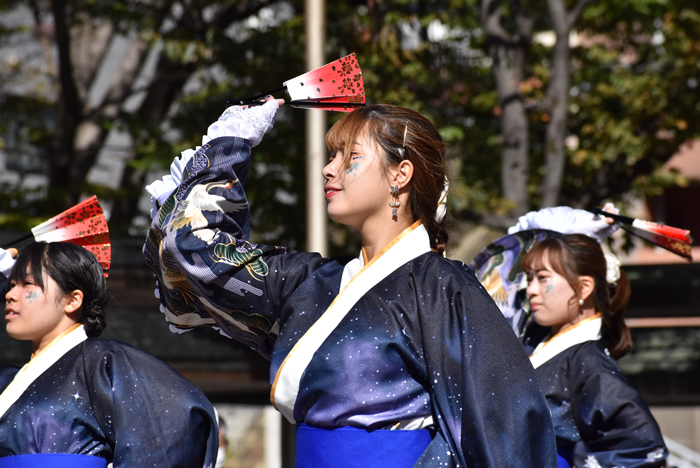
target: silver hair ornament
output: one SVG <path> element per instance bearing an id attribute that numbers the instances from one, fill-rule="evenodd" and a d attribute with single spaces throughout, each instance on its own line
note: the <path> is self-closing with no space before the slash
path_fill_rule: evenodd
<path id="1" fill-rule="evenodd" d="M 402 147 L 398 149 L 399 154 L 402 159 L 405 159 L 405 149 L 407 133 L 407 125 L 406 123 L 405 127 L 403 139 Z"/>
<path id="2" fill-rule="evenodd" d="M 442 223 L 445 217 L 446 213 L 446 206 L 447 198 L 449 190 L 449 182 L 446 176 L 444 186 L 439 199 L 435 215 L 435 219 L 438 224 Z"/>
<path id="3" fill-rule="evenodd" d="M 621 275 L 620 270 L 620 266 L 621 262 L 619 260 L 614 254 L 610 253 L 605 253 L 606 265 L 606 281 L 612 285 L 616 285 Z"/>

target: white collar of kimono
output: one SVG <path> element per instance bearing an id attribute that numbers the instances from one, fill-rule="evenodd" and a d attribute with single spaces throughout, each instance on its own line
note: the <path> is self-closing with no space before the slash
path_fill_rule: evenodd
<path id="1" fill-rule="evenodd" d="M 533 353 L 530 357 L 530 361 L 534 368 L 537 368 L 562 352 L 571 347 L 589 341 L 597 340 L 601 338 L 601 332 L 602 318 L 598 315 L 582 322 L 549 340 L 539 344 Z"/>
<path id="2" fill-rule="evenodd" d="M 321 317 L 305 334 L 297 343 L 287 356 L 277 372 L 271 391 L 271 402 L 290 422 L 295 423 L 293 414 L 301 379 L 314 354 L 356 303 L 362 297 L 373 287 L 401 266 L 421 255 L 430 251 L 430 243 L 428 234 L 422 223 L 419 220 L 400 234 L 365 266 L 361 255 L 346 266 L 341 281 L 341 291 Z"/>
<path id="3" fill-rule="evenodd" d="M 38 377 L 39 377 L 70 350 L 87 339 L 84 327 L 81 323 L 80 325 L 68 333 L 53 342 L 34 358 L 22 367 L 16 375 L 14 379 L 3 392 L 0 396 L 0 419 L 6 412 Z"/>

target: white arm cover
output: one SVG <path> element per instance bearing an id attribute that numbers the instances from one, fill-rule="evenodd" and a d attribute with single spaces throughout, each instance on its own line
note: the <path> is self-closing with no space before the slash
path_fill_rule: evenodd
<path id="1" fill-rule="evenodd" d="M 15 263 L 15 260 L 7 250 L 0 249 L 0 271 L 5 277 L 9 277 L 9 275 Z"/>
<path id="2" fill-rule="evenodd" d="M 218 137 L 230 136 L 248 139 L 254 148 L 261 142 L 264 135 L 272 129 L 279 105 L 277 101 L 273 99 L 260 106 L 243 109 L 239 106 L 232 106 L 226 109 L 216 122 L 209 126 L 207 134 L 202 137 L 202 145 Z M 192 148 L 182 152 L 180 157 L 176 157 L 170 167 L 170 174 L 164 176 L 161 180 L 157 180 L 144 188 L 151 194 L 152 207 L 151 212 L 151 218 L 155 217 L 158 209 L 158 205 L 162 205 L 170 195 L 181 183 L 183 170 L 196 152 L 201 147 L 197 147 L 194 151 Z"/>
<path id="3" fill-rule="evenodd" d="M 507 230 L 509 235 L 520 231 L 532 229 L 545 229 L 571 235 L 575 233 L 583 234 L 595 239 L 601 243 L 610 235 L 618 229 L 617 224 L 609 225 L 604 218 L 587 211 L 563 206 L 530 212 L 519 218 L 518 223 Z M 610 204 L 606 204 L 605 209 L 612 208 L 614 213 L 620 212 Z"/>

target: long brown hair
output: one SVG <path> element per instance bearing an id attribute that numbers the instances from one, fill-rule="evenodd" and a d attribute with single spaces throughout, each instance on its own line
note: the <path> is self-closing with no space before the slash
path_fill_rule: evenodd
<path id="1" fill-rule="evenodd" d="M 443 223 L 438 223 L 435 219 L 435 215 L 442 190 L 446 181 L 445 146 L 439 133 L 432 123 L 418 112 L 398 106 L 386 104 L 376 104 L 357 109 L 346 115 L 331 128 L 326 136 L 326 143 L 330 151 L 343 151 L 345 166 L 349 166 L 351 150 L 358 136 L 366 131 L 369 138 L 384 152 L 384 161 L 383 165 L 385 169 L 408 159 L 414 167 L 409 196 L 411 213 L 414 221 L 420 219 L 425 227 L 430 237 L 431 247 L 443 254 L 448 238 L 448 234 Z"/>
<path id="2" fill-rule="evenodd" d="M 614 359 L 618 359 L 627 354 L 633 345 L 630 332 L 624 320 L 623 313 L 630 297 L 630 284 L 624 271 L 620 270 L 620 277 L 615 285 L 609 285 L 606 278 L 607 272 L 606 259 L 598 242 L 587 236 L 579 234 L 569 234 L 539 242 L 525 255 L 522 264 L 523 271 L 534 271 L 544 268 L 544 258 L 548 259 L 552 269 L 567 280 L 574 291 L 580 291 L 580 276 L 591 276 L 594 281 L 594 289 L 592 295 L 596 311 L 600 312 L 602 317 L 601 333 L 603 341 Z"/>

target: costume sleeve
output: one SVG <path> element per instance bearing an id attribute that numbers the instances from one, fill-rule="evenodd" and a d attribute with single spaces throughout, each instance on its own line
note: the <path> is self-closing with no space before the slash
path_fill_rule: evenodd
<path id="1" fill-rule="evenodd" d="M 447 294 L 434 295 L 435 303 L 431 305 L 432 313 L 422 313 L 423 347 L 428 375 L 433 414 L 439 433 L 433 442 L 438 445 L 446 441 L 449 453 L 458 458 L 460 467 L 528 467 L 549 468 L 556 467 L 557 461 L 554 431 L 548 405 L 537 384 L 533 370 L 520 344 L 497 307 L 466 266 L 458 275 L 438 275 L 438 284 L 427 287 L 433 290 L 446 290 Z M 430 447 L 416 466 L 441 466 L 439 455 Z"/>
<path id="2" fill-rule="evenodd" d="M 530 212 L 519 218 L 516 224 L 508 229 L 508 235 L 525 230 L 542 229 L 554 231 L 564 234 L 581 233 L 593 238 L 602 243 L 609 236 L 619 228 L 617 224 L 610 225 L 602 218 L 588 211 L 561 206 Z M 614 206 L 609 203 L 606 207 L 614 210 Z"/>
<path id="3" fill-rule="evenodd" d="M 589 345 L 577 352 L 571 360 L 572 371 L 570 375 L 579 377 L 573 381 L 572 405 L 582 442 L 575 447 L 574 463 L 578 468 L 623 466 L 627 468 L 663 466 L 664 461 L 668 454 L 659 428 L 645 403 L 639 394 L 626 380 L 613 360 L 604 354 L 603 350 Z"/>
<path id="4" fill-rule="evenodd" d="M 206 143 L 196 153 L 183 171 L 181 184 L 165 201 L 154 218 L 143 251 L 147 262 L 157 276 L 161 309 L 171 323 L 171 330 L 181 333 L 197 326 L 216 327 L 224 335 L 242 342 L 269 359 L 279 329 L 278 320 L 287 298 L 311 274 L 326 261 L 320 255 L 290 251 L 282 247 L 257 245 L 248 242 L 249 208 L 244 186 L 250 163 L 251 145 L 249 140 L 236 137 L 220 137 Z"/>
<path id="5" fill-rule="evenodd" d="M 9 251 L 4 249 L 0 249 L 0 290 L 4 295 L 7 284 L 7 279 L 11 272 L 14 265 L 15 261 Z"/>
<path id="6" fill-rule="evenodd" d="M 150 355 L 124 344 L 110 340 L 90 340 L 85 346 L 84 362 L 90 400 L 95 416 L 113 451 L 113 468 L 151 467 L 174 468 L 185 468 L 214 467 L 218 446 L 218 425 L 213 407 L 201 391 L 170 367 Z"/>
<path id="7" fill-rule="evenodd" d="M 210 125 L 206 133 L 202 138 L 203 145 L 216 138 L 228 136 L 234 136 L 249 140 L 252 148 L 260 143 L 265 133 L 269 132 L 272 128 L 277 110 L 279 106 L 277 100 L 271 100 L 261 106 L 245 109 L 238 106 L 232 106 L 226 109 L 216 122 Z M 170 195 L 182 183 L 184 170 L 200 146 L 195 149 L 189 149 L 182 152 L 180 157 L 176 157 L 170 167 L 170 173 L 146 186 L 146 191 L 150 194 L 153 207 L 151 211 L 151 218 L 155 217 L 160 205 L 164 203 Z"/>

